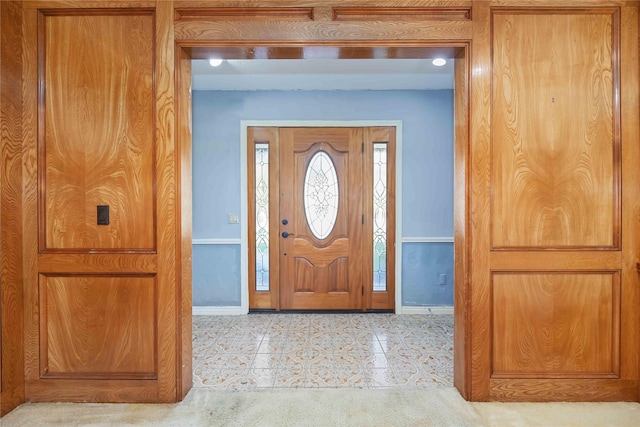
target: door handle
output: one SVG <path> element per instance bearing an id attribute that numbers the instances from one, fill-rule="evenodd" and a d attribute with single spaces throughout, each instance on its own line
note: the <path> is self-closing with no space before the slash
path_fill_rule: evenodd
<path id="1" fill-rule="evenodd" d="M 283 238 L 289 238 L 287 237 L 292 236 L 294 235 L 293 233 L 289 233 L 285 231 L 283 232 L 281 233 L 283 234 L 281 234 Z"/>

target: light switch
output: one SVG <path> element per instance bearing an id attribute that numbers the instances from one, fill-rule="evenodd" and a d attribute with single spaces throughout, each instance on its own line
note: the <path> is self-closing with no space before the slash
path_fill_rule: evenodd
<path id="1" fill-rule="evenodd" d="M 231 224 L 236 224 L 239 222 L 238 215 L 236 214 L 228 214 L 228 223 Z"/>
<path id="2" fill-rule="evenodd" d="M 439 285 L 447 285 L 446 274 L 439 274 Z"/>
<path id="3" fill-rule="evenodd" d="M 98 205 L 97 208 L 97 224 L 100 225 L 109 225 L 109 206 L 107 205 Z"/>

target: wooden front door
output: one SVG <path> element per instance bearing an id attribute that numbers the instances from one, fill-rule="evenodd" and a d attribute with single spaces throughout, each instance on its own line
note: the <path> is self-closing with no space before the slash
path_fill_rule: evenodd
<path id="1" fill-rule="evenodd" d="M 394 249 L 395 229 L 394 196 L 395 128 L 355 128 L 339 127 L 261 128 L 248 128 L 249 157 L 249 263 L 250 309 L 300 310 L 392 310 L 394 306 Z M 378 186 L 374 203 L 374 180 Z"/>
<path id="2" fill-rule="evenodd" d="M 363 286 L 362 281 L 361 242 L 362 224 L 362 128 L 282 128 L 280 132 L 280 212 L 281 222 L 280 265 L 280 300 L 282 309 L 357 309 L 362 307 Z"/>

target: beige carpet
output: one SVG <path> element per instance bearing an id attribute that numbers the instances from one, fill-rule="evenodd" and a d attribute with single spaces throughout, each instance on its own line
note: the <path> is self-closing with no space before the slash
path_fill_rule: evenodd
<path id="1" fill-rule="evenodd" d="M 534 404 L 466 403 L 454 388 L 419 389 L 268 389 L 244 392 L 231 392 L 193 388 L 183 403 L 167 405 L 135 404 L 24 404 L 0 420 L 1 427 L 28 426 L 108 426 L 112 425 L 181 426 L 401 426 L 494 426 L 498 427 L 523 426 L 640 427 L 640 403 L 572 403 Z"/>

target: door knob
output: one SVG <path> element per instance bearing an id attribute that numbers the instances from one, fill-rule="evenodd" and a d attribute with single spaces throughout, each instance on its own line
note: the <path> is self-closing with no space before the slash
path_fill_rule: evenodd
<path id="1" fill-rule="evenodd" d="M 292 236 L 294 235 L 293 233 L 289 233 L 285 231 L 286 232 L 282 232 L 282 234 L 281 234 L 283 238 L 289 238 L 287 237 Z"/>

